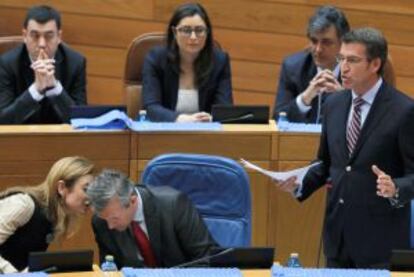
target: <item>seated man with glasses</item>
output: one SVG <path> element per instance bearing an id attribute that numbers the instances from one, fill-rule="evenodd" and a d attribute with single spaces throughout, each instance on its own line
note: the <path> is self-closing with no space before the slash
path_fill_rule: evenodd
<path id="1" fill-rule="evenodd" d="M 36 6 L 29 9 L 23 24 L 23 44 L 3 54 L 0 58 L 0 124 L 26 124 L 63 123 L 69 121 L 69 108 L 73 105 L 86 105 L 86 61 L 84 57 L 61 42 L 62 33 L 60 13 L 50 6 Z"/>
<path id="2" fill-rule="evenodd" d="M 286 112 L 289 121 L 294 122 L 317 123 L 321 123 L 322 105 L 328 95 L 332 92 L 338 91 L 342 88 L 339 81 L 339 67 L 336 61 L 336 56 L 340 50 L 342 36 L 349 31 L 349 24 L 343 12 L 335 7 L 331 6 L 322 6 L 316 10 L 315 14 L 309 19 L 307 30 L 307 35 L 310 41 L 310 48 L 287 57 L 282 63 L 277 92 L 275 102 L 274 117 L 277 121 L 280 112 Z"/>
<path id="3" fill-rule="evenodd" d="M 213 104 L 232 104 L 232 91 L 229 55 L 215 47 L 210 21 L 206 12 L 200 4 L 191 3 L 179 6 L 174 13 L 167 28 L 167 45 L 162 47 L 154 47 L 146 56 L 143 67 L 143 104 L 151 121 L 188 122 L 206 122 L 211 121 L 211 109 Z"/>

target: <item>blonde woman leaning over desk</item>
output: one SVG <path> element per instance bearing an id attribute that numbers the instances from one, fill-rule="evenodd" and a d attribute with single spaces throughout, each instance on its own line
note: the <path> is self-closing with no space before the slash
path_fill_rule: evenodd
<path id="1" fill-rule="evenodd" d="M 55 239 L 61 240 L 72 236 L 76 230 L 79 223 L 80 215 L 85 214 L 88 208 L 88 203 L 85 192 L 87 186 L 93 177 L 94 165 L 87 159 L 80 157 L 67 157 L 59 160 L 52 166 L 45 180 L 37 186 L 17 187 L 12 187 L 0 193 L 0 273 L 10 273 L 25 270 L 28 263 L 28 253 L 34 251 L 45 251 L 50 243 Z"/>

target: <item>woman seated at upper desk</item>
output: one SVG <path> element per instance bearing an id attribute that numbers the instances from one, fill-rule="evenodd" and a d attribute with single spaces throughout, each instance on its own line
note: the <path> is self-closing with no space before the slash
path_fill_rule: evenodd
<path id="1" fill-rule="evenodd" d="M 191 3 L 179 6 L 174 13 L 167 28 L 167 45 L 163 47 L 154 47 L 146 56 L 143 67 L 143 104 L 151 121 L 202 122 L 211 121 L 211 107 L 215 104 L 232 104 L 232 92 L 230 66 L 228 54 L 215 47 L 210 21 L 206 12 L 200 4 Z"/>
<path id="2" fill-rule="evenodd" d="M 44 181 L 39 186 L 17 187 L 12 187 L 0 193 L 0 273 L 10 273 L 25 270 L 28 265 L 28 252 L 45 251 L 53 239 L 63 239 L 71 236 L 77 228 L 80 219 L 79 215 L 86 213 L 88 206 L 87 197 L 85 191 L 88 184 L 93 179 L 94 165 L 87 159 L 80 157 L 67 157 L 59 160 L 53 165 Z"/>

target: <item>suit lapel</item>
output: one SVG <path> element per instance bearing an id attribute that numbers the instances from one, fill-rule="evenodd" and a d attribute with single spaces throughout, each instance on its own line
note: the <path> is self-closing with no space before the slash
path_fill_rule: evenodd
<path id="1" fill-rule="evenodd" d="M 389 109 L 388 108 L 390 103 L 389 99 L 390 93 L 387 88 L 384 82 L 377 94 L 371 107 L 366 119 L 364 123 L 359 137 L 352 155 L 351 158 L 351 162 L 355 159 L 363 145 L 372 132 L 374 131 L 376 127 L 380 126 L 379 122 L 386 114 Z"/>
<path id="2" fill-rule="evenodd" d="M 334 113 L 337 114 L 338 118 L 332 123 L 338 126 L 344 126 L 344 128 L 339 128 L 334 126 L 333 130 L 337 129 L 340 133 L 338 135 L 339 144 L 338 144 L 341 149 L 341 154 L 344 158 L 346 161 L 349 157 L 346 139 L 347 126 L 347 122 L 349 113 L 351 106 L 351 91 L 346 91 L 343 95 L 343 100 L 345 104 L 346 105 L 338 105 L 334 109 Z"/>
<path id="3" fill-rule="evenodd" d="M 144 210 L 145 221 L 151 246 L 159 266 L 163 266 L 161 264 L 162 259 L 161 252 L 161 243 L 160 239 L 161 235 L 160 227 L 160 217 L 158 213 L 156 205 L 152 195 L 147 188 L 139 186 L 138 189 L 140 193 L 143 202 Z"/>
<path id="4" fill-rule="evenodd" d="M 65 86 L 64 81 L 68 78 L 63 78 L 64 73 L 63 70 L 64 70 L 63 63 L 64 59 L 63 52 L 61 48 L 64 46 L 60 45 L 59 46 L 55 55 L 55 78 L 61 82 L 62 82 L 62 86 L 66 87 Z"/>
<path id="5" fill-rule="evenodd" d="M 31 67 L 31 61 L 25 44 L 24 44 L 20 47 L 22 47 L 22 53 L 23 51 L 21 65 L 20 70 L 22 77 L 23 75 L 25 85 L 25 89 L 29 87 L 30 85 L 34 83 L 34 73 Z"/>

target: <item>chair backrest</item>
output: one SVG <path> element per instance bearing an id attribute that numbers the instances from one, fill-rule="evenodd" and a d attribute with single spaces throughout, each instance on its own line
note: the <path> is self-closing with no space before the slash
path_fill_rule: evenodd
<path id="1" fill-rule="evenodd" d="M 4 36 L 0 37 L 0 55 L 17 46 L 22 43 L 23 43 L 23 39 L 21 35 L 14 35 L 12 36 Z"/>
<path id="2" fill-rule="evenodd" d="M 164 33 L 158 32 L 154 32 L 152 33 L 145 33 L 135 38 L 130 45 L 127 52 L 124 75 L 124 85 L 128 115 L 132 118 L 136 118 L 142 105 L 141 101 L 142 87 L 142 69 L 144 60 L 146 55 L 151 48 L 158 45 L 162 45 L 166 43 L 166 37 Z"/>
<path id="3" fill-rule="evenodd" d="M 251 200 L 249 182 L 248 177 L 242 166 L 233 160 L 224 157 L 196 154 L 165 154 L 157 157 L 150 161 L 143 173 L 142 178 L 142 183 L 149 186 L 171 186 L 184 193 L 191 199 L 203 218 L 210 232 L 219 245 L 223 247 L 249 246 L 251 239 Z"/>

